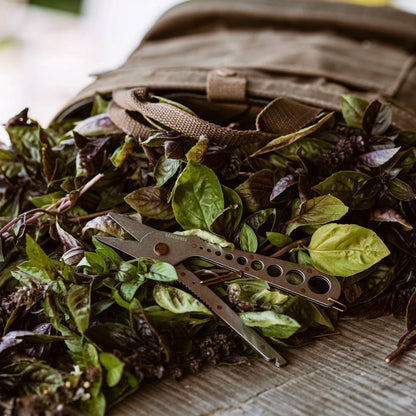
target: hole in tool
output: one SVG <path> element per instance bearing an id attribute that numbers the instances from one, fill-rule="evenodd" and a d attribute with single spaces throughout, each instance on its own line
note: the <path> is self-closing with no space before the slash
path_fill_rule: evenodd
<path id="1" fill-rule="evenodd" d="M 217 251 L 214 253 L 218 256 L 221 256 L 222 252 L 221 254 L 221 251 Z"/>
<path id="2" fill-rule="evenodd" d="M 238 257 L 237 259 L 237 263 L 241 265 L 243 265 L 247 264 L 248 261 L 247 258 L 243 257 Z"/>
<path id="3" fill-rule="evenodd" d="M 232 260 L 234 258 L 233 254 L 229 253 L 228 252 L 225 256 L 226 259 L 228 260 Z"/>
<path id="4" fill-rule="evenodd" d="M 325 277 L 317 275 L 319 276 L 314 276 L 309 279 L 308 284 L 309 287 L 311 291 L 317 294 L 323 294 L 328 292 L 330 288 L 330 283 Z"/>
<path id="5" fill-rule="evenodd" d="M 292 270 L 293 271 L 289 271 L 286 275 L 286 281 L 293 285 L 299 285 L 303 283 L 304 281 L 304 277 L 302 273 L 298 271 Z"/>
<path id="6" fill-rule="evenodd" d="M 281 276 L 283 272 L 281 267 L 277 265 L 269 265 L 267 269 L 267 273 L 272 277 L 279 277 Z"/>
<path id="7" fill-rule="evenodd" d="M 264 265 L 261 261 L 257 260 L 256 260 L 251 263 L 251 268 L 254 270 L 259 271 L 263 269 L 264 267 Z"/>

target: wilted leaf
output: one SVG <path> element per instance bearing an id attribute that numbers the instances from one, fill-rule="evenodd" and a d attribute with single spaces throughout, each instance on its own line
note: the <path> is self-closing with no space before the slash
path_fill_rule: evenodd
<path id="1" fill-rule="evenodd" d="M 206 153 L 208 149 L 209 144 L 209 140 L 206 136 L 201 136 L 198 141 L 186 154 L 186 158 L 189 162 L 191 160 L 196 163 L 202 163 L 204 159 Z"/>
<path id="2" fill-rule="evenodd" d="M 136 147 L 137 141 L 137 140 L 130 136 L 126 136 L 123 145 L 117 149 L 116 150 L 111 157 L 111 162 L 112 162 L 114 166 L 119 167 L 125 162 L 128 157 L 134 153 Z"/>
<path id="3" fill-rule="evenodd" d="M 329 113 L 323 117 L 316 123 L 310 126 L 304 128 L 296 132 L 274 139 L 267 144 L 263 147 L 252 154 L 251 157 L 252 157 L 267 153 L 274 151 L 291 144 L 300 139 L 314 132 L 319 129 L 322 125 L 332 117 L 333 113 Z"/>
<path id="4" fill-rule="evenodd" d="M 194 236 L 198 237 L 202 240 L 220 247 L 227 248 L 234 248 L 234 245 L 223 238 L 217 235 L 210 232 L 203 230 L 195 229 L 193 230 L 188 230 L 181 232 L 175 232 L 176 235 L 189 236 Z"/>
<path id="5" fill-rule="evenodd" d="M 101 232 L 109 235 L 115 237 L 124 237 L 128 234 L 107 214 L 96 217 L 89 221 L 85 224 L 82 230 L 82 234 L 85 234 L 89 232 L 92 234 L 95 234 Z M 135 214 L 128 216 L 131 218 L 141 223 L 141 218 L 140 214 Z"/>
<path id="6" fill-rule="evenodd" d="M 312 236 L 308 249 L 312 262 L 313 266 L 324 273 L 341 276 L 350 276 L 367 269 L 391 253 L 375 232 L 366 228 L 353 224 L 336 224 L 332 223 L 321 226 Z"/>

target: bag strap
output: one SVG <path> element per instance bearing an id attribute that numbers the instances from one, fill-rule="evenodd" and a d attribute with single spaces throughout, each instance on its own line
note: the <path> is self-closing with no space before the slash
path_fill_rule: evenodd
<path id="1" fill-rule="evenodd" d="M 108 109 L 109 115 L 113 122 L 125 132 L 143 140 L 149 136 L 149 128 L 139 120 L 135 114 L 139 113 L 143 116 L 148 117 L 169 128 L 196 139 L 202 136 L 214 139 L 217 144 L 224 145 L 237 146 L 248 142 L 259 144 L 265 143 L 281 135 L 295 131 L 303 127 L 314 119 L 320 113 L 320 109 L 301 104 L 287 98 L 277 98 L 260 113 L 256 124 L 258 128 L 267 125 L 266 131 L 258 130 L 238 130 L 218 125 L 200 118 L 174 105 L 158 102 L 151 102 L 145 88 L 136 88 L 134 89 L 120 90 L 113 92 L 113 99 Z M 287 107 L 290 101 L 291 113 L 285 112 L 285 117 L 279 117 L 280 113 L 279 109 Z"/>

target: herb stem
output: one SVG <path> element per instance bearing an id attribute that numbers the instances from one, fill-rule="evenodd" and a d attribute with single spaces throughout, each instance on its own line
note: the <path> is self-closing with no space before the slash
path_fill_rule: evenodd
<path id="1" fill-rule="evenodd" d="M 49 206 L 47 209 L 37 208 L 25 212 L 19 215 L 10 221 L 4 226 L 0 230 L 0 236 L 5 232 L 12 226 L 22 219 L 23 219 L 25 225 L 31 224 L 44 215 L 57 216 L 64 213 L 73 206 L 74 201 L 71 201 L 68 193 L 67 195 Z M 104 175 L 102 174 L 98 174 L 84 185 L 79 192 L 78 197 L 82 195 L 100 180 Z M 52 211 L 55 209 L 56 207 L 56 211 Z"/>
<path id="2" fill-rule="evenodd" d="M 79 216 L 71 217 L 67 218 L 68 221 L 74 222 L 78 222 L 92 219 L 100 216 L 105 215 L 111 212 L 114 212 L 114 209 L 109 209 L 104 211 L 88 214 L 83 216 Z"/>
<path id="3" fill-rule="evenodd" d="M 305 244 L 309 243 L 311 237 L 305 237 L 305 238 L 295 241 L 285 246 L 274 253 L 271 254 L 270 257 L 279 258 L 290 251 L 292 249 Z"/>

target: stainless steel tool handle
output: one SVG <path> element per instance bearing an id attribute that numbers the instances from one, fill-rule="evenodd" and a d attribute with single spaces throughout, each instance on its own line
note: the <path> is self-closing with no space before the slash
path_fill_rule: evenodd
<path id="1" fill-rule="evenodd" d="M 274 361 L 279 368 L 287 363 L 285 359 L 272 347 L 253 329 L 245 325 L 241 320 L 237 314 L 208 287 L 201 284 L 201 280 L 194 274 L 181 265 L 176 266 L 179 281 L 186 286 L 187 289 L 209 308 L 240 336 L 254 349 L 264 358 L 269 361 Z"/>
<path id="2" fill-rule="evenodd" d="M 205 243 L 201 240 L 197 238 L 191 238 L 185 252 L 188 258 L 193 256 L 201 258 L 226 269 L 242 273 L 245 276 L 262 279 L 266 281 L 273 287 L 277 288 L 294 295 L 299 295 L 304 297 L 313 302 L 325 307 L 331 307 L 343 311 L 345 306 L 337 300 L 341 293 L 341 286 L 337 278 L 320 272 L 309 266 L 300 265 L 293 263 L 254 253 L 249 253 L 239 250 L 223 249 L 213 245 Z"/>

